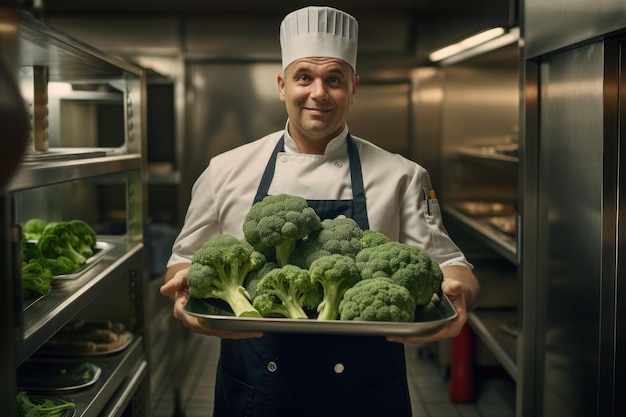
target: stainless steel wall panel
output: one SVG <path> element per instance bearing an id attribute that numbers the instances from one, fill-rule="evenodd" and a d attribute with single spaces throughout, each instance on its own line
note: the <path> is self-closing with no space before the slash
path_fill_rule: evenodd
<path id="1" fill-rule="evenodd" d="M 158 16 L 144 17 L 122 16 L 109 16 L 105 18 L 96 15 L 75 17 L 55 16 L 48 18 L 48 23 L 52 26 L 60 28 L 65 32 L 82 41 L 118 55 L 139 54 L 148 54 L 163 55 L 178 54 L 180 50 L 181 40 L 179 27 L 180 23 L 176 17 L 166 17 Z"/>
<path id="2" fill-rule="evenodd" d="M 539 186 L 538 229 L 538 286 L 540 293 L 535 306 L 543 319 L 537 323 L 539 356 L 543 358 L 543 375 L 539 376 L 538 393 L 545 416 L 563 415 L 584 417 L 597 415 L 598 403 L 598 376 L 601 281 L 603 276 L 602 259 L 603 165 L 603 101 L 604 49 L 602 43 L 596 43 L 585 47 L 546 58 L 540 68 Z M 533 300 L 527 298 L 526 307 L 533 305 Z"/>
<path id="3" fill-rule="evenodd" d="M 618 30 L 626 26 L 626 2 L 622 0 L 603 0 L 599 1 L 581 0 L 526 0 L 522 1 L 524 25 L 524 36 L 526 43 L 526 53 L 530 58 Z"/>
<path id="4" fill-rule="evenodd" d="M 184 39 L 183 50 L 186 56 L 197 58 L 250 59 L 267 59 L 280 60 L 280 46 L 278 36 L 280 19 L 272 17 L 243 15 L 235 17 L 222 16 L 210 17 L 191 17 L 183 21 L 183 35 Z"/>

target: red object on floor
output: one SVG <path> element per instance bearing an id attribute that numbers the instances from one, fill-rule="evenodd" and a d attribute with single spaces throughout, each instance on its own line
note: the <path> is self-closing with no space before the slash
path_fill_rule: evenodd
<path id="1" fill-rule="evenodd" d="M 460 333 L 457 337 L 453 339 L 452 352 L 452 359 L 450 375 L 450 385 L 449 390 L 450 400 L 454 402 L 466 403 L 474 401 L 474 385 L 473 362 L 473 334 L 468 324 L 465 324 Z"/>

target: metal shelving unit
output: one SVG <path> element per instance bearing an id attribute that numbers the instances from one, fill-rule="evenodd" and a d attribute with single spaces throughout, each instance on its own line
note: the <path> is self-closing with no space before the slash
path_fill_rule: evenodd
<path id="1" fill-rule="evenodd" d="M 440 199 L 447 226 L 454 229 L 454 237 L 475 267 L 475 272 L 481 284 L 481 294 L 476 307 L 468 314 L 468 323 L 481 347 L 489 351 L 497 363 L 517 382 L 520 373 L 517 348 L 518 318 L 519 286 L 518 269 L 520 262 L 518 229 L 520 224 L 518 183 L 520 177 L 519 148 L 517 135 L 519 115 L 519 46 L 515 43 L 442 68 L 443 97 L 442 168 L 442 187 Z"/>
<path id="2" fill-rule="evenodd" d="M 6 371 L 7 386 L 15 397 L 19 365 L 34 357 L 40 357 L 42 346 L 73 320 L 97 320 L 113 318 L 123 323 L 132 336 L 131 342 L 122 349 L 102 354 L 60 356 L 88 360 L 103 369 L 100 377 L 94 385 L 78 390 L 56 392 L 51 396 L 75 401 L 77 417 L 134 415 L 149 415 L 149 378 L 146 300 L 148 271 L 144 245 L 144 221 L 146 217 L 145 96 L 145 74 L 143 70 L 99 51 L 49 26 L 25 12 L 19 12 L 17 30 L 18 69 L 42 68 L 46 77 L 21 85 L 25 98 L 29 88 L 42 91 L 44 105 L 51 99 L 58 107 L 54 116 L 47 109 L 39 115 L 31 108 L 31 119 L 44 116 L 44 123 L 32 123 L 33 134 L 42 127 L 52 133 L 44 150 L 30 144 L 20 166 L 0 198 L 4 214 L 0 229 L 5 236 L 11 236 L 6 253 L 0 254 L 3 263 L 12 264 L 11 293 L 3 294 L 11 309 L 12 323 L 3 327 L 3 350 L 14 357 L 14 371 Z M 21 299 L 21 224 L 30 217 L 41 217 L 53 221 L 80 218 L 91 224 L 98 234 L 98 240 L 111 248 L 88 268 L 69 279 L 55 278 L 51 292 L 34 301 Z M 65 86 L 67 91 L 57 98 L 52 86 Z M 112 116 L 116 130 L 110 130 L 107 122 Z M 9 407 L 10 416 L 16 412 Z"/>

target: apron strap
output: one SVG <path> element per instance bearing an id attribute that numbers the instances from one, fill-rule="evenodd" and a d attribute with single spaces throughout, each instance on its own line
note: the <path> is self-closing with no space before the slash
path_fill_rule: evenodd
<path id="1" fill-rule="evenodd" d="M 357 148 L 349 132 L 347 138 L 349 160 L 352 185 L 353 199 L 353 207 L 354 211 L 353 218 L 363 230 L 369 229 L 369 224 L 368 220 L 365 193 L 362 174 L 362 170 L 359 153 Z"/>
<path id="2" fill-rule="evenodd" d="M 369 223 L 367 215 L 367 208 L 362 173 L 362 169 L 358 150 L 349 132 L 346 138 L 348 149 L 353 198 L 353 218 L 363 230 L 369 229 Z M 279 153 L 284 151 L 284 134 L 278 142 L 275 147 L 266 166 L 256 193 L 253 204 L 259 202 L 267 195 L 274 176 L 277 157 Z"/>
<path id="3" fill-rule="evenodd" d="M 254 200 L 253 204 L 261 201 L 264 197 L 268 195 L 269 188 L 273 179 L 278 153 L 284 151 L 284 134 L 278 142 L 275 147 L 266 166 L 265 170 L 263 174 L 256 194 Z"/>

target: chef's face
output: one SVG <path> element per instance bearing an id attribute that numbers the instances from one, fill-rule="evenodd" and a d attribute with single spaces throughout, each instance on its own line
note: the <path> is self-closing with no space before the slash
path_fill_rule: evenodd
<path id="1" fill-rule="evenodd" d="M 341 133 L 345 125 L 350 107 L 353 103 L 355 94 L 359 81 L 358 77 L 353 75 L 352 68 L 342 60 L 331 58 L 304 58 L 296 61 L 289 65 L 284 74 L 279 74 L 278 81 L 281 102 L 284 100 L 289 118 L 289 134 L 294 138 L 301 152 L 323 154 L 326 146 L 329 141 Z"/>

